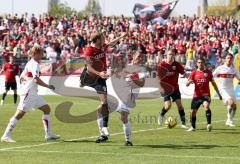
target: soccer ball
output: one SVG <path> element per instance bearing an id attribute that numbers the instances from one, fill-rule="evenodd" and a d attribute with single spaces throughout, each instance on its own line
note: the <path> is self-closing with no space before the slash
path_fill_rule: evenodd
<path id="1" fill-rule="evenodd" d="M 173 128 L 177 125 L 177 121 L 176 118 L 169 116 L 171 117 L 169 117 L 165 120 L 165 124 L 169 129 Z"/>

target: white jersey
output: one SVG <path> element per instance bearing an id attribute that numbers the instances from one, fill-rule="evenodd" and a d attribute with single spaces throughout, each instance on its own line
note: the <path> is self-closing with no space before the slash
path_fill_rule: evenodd
<path id="1" fill-rule="evenodd" d="M 130 112 L 131 108 L 133 108 L 135 105 L 135 101 L 140 91 L 140 89 L 141 87 L 137 85 L 137 84 L 133 82 L 132 78 L 142 79 L 146 79 L 147 78 L 147 74 L 144 68 L 138 65 L 128 65 L 127 68 L 126 67 L 124 71 L 130 76 L 125 77 L 125 81 L 127 85 L 123 88 L 122 89 L 122 94 L 125 95 L 121 97 L 120 102 L 120 106 L 118 110 L 116 111 L 120 112 L 124 111 L 126 112 Z"/>
<path id="2" fill-rule="evenodd" d="M 240 80 L 240 76 L 238 72 L 234 66 L 231 66 L 229 67 L 224 64 L 225 65 L 218 66 L 214 72 L 213 73 L 213 77 L 215 77 L 219 78 L 218 86 L 220 90 L 225 89 L 234 89 L 233 80 L 235 77 L 239 80 Z"/>
<path id="3" fill-rule="evenodd" d="M 128 77 L 125 79 L 128 84 L 131 88 L 132 89 L 141 88 L 136 84 L 134 83 L 131 77 Z M 136 75 L 138 79 L 145 79 L 147 75 L 147 73 L 145 72 L 141 72 L 139 73 L 135 73 L 135 77 Z"/>
<path id="4" fill-rule="evenodd" d="M 21 89 L 22 93 L 20 94 L 24 95 L 29 94 L 37 94 L 37 90 L 38 86 L 34 81 L 34 77 L 35 78 L 40 76 L 40 66 L 38 62 L 33 59 L 31 59 L 26 65 L 20 77 L 24 79 L 22 83 L 22 91 Z"/>
<path id="5" fill-rule="evenodd" d="M 127 73 L 128 71 L 130 76 L 131 74 L 130 78 L 128 75 L 125 79 L 125 80 L 131 88 L 132 89 L 141 88 L 136 84 L 134 83 L 131 77 L 132 76 L 136 78 L 140 79 L 144 79 L 148 76 L 147 75 L 145 68 L 142 67 L 138 65 L 128 65 L 126 69 L 125 70 Z"/>

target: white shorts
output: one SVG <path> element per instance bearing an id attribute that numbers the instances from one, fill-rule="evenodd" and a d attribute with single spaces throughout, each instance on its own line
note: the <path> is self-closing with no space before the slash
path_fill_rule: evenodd
<path id="1" fill-rule="evenodd" d="M 221 97 L 222 95 L 222 100 L 225 105 L 227 105 L 227 101 L 230 99 L 232 99 L 236 105 L 236 98 L 235 93 L 233 89 L 223 89 L 220 91 Z"/>
<path id="2" fill-rule="evenodd" d="M 17 108 L 19 110 L 21 110 L 25 112 L 28 112 L 35 109 L 43 106 L 47 104 L 47 102 L 40 96 L 36 94 L 29 94 L 21 96 L 20 97 L 20 101 Z"/>
<path id="3" fill-rule="evenodd" d="M 129 94 L 127 98 L 127 100 L 119 100 L 120 102 L 119 108 L 115 111 L 122 113 L 120 112 L 125 112 L 130 113 L 131 109 L 135 107 L 136 105 L 135 101 L 138 95 L 138 93 L 131 93 L 133 94 Z"/>

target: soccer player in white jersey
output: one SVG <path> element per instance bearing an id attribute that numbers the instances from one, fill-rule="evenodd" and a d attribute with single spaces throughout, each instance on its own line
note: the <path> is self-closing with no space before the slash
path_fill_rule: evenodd
<path id="1" fill-rule="evenodd" d="M 125 96 L 121 96 L 122 99 L 120 101 L 120 107 L 117 111 L 120 113 L 122 122 L 123 124 L 123 129 L 125 137 L 126 143 L 125 141 L 125 146 L 133 146 L 131 136 L 131 128 L 130 124 L 128 120 L 128 116 L 130 112 L 131 108 L 133 108 L 135 104 L 135 99 L 137 98 L 139 91 L 140 87 L 143 87 L 145 82 L 146 74 L 145 69 L 139 65 L 142 60 L 142 56 L 141 52 L 136 51 L 134 55 L 132 63 L 128 65 L 127 66 L 123 71 L 123 75 L 127 84 L 126 87 L 122 88 L 122 90 L 123 94 L 127 94 Z"/>
<path id="2" fill-rule="evenodd" d="M 12 139 L 11 139 L 10 135 L 17 123 L 25 114 L 27 112 L 34 108 L 41 110 L 43 113 L 42 120 L 44 128 L 45 136 L 45 141 L 59 139 L 60 137 L 59 135 L 55 135 L 51 133 L 50 120 L 50 108 L 46 101 L 40 96 L 37 93 L 37 89 L 38 85 L 54 90 L 56 88 L 52 85 L 49 85 L 43 82 L 40 78 L 40 68 L 39 63 L 43 55 L 44 50 L 38 45 L 34 45 L 31 52 L 32 57 L 31 59 L 26 65 L 20 77 L 20 81 L 23 89 L 21 94 L 20 95 L 20 101 L 15 114 L 12 116 L 2 137 L 1 138 L 1 142 L 16 142 Z"/>
<path id="3" fill-rule="evenodd" d="M 233 120 L 234 116 L 236 112 L 236 98 L 234 90 L 233 81 L 234 77 L 238 79 L 238 84 L 240 84 L 240 76 L 238 72 L 233 65 L 233 56 L 230 52 L 226 57 L 225 59 L 225 63 L 222 65 L 217 67 L 215 71 L 213 72 L 213 76 L 218 78 L 219 79 L 218 86 L 223 99 L 222 99 L 224 104 L 227 105 L 227 118 L 226 125 L 231 127 L 235 126 Z"/>

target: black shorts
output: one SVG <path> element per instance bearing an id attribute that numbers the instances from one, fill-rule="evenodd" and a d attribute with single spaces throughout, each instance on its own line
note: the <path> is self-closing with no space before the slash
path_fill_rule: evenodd
<path id="1" fill-rule="evenodd" d="M 179 99 L 181 99 L 181 94 L 179 90 L 175 90 L 174 92 L 164 97 L 164 103 L 166 101 L 170 101 L 172 97 L 172 100 L 173 102 Z"/>
<path id="2" fill-rule="evenodd" d="M 192 99 L 191 105 L 191 109 L 197 109 L 198 110 L 201 105 L 202 105 L 204 101 L 207 101 L 210 105 L 211 99 L 209 96 L 204 96 L 202 97 L 197 97 Z"/>
<path id="3" fill-rule="evenodd" d="M 5 88 L 6 90 L 10 90 L 11 87 L 11 90 L 16 90 L 17 88 L 17 83 L 15 82 L 5 82 Z"/>
<path id="4" fill-rule="evenodd" d="M 97 82 L 96 83 L 96 84 L 89 86 L 95 89 L 98 94 L 107 94 L 107 90 L 106 79 L 98 78 Z"/>

